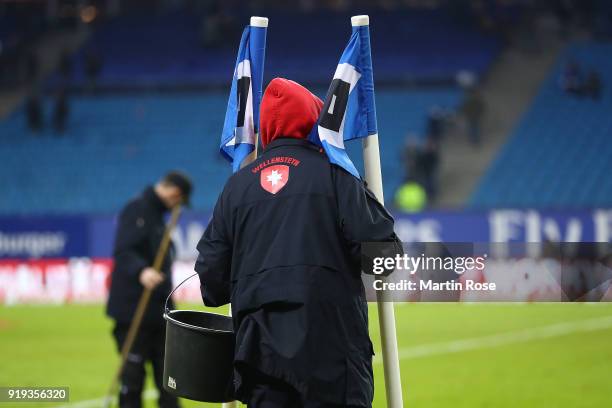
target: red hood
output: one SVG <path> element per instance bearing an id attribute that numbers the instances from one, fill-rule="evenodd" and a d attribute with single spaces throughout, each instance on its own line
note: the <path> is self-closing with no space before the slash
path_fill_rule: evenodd
<path id="1" fill-rule="evenodd" d="M 275 78 L 268 85 L 263 96 L 260 109 L 260 122 L 262 147 L 266 147 L 270 142 L 280 137 L 306 139 L 318 119 L 323 102 L 307 89 L 296 82 L 282 78 Z"/>

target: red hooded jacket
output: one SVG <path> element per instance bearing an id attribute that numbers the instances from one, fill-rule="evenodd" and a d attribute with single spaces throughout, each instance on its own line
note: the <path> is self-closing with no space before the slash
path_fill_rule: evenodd
<path id="1" fill-rule="evenodd" d="M 307 137 L 318 119 L 323 103 L 320 99 L 307 89 L 296 82 L 282 78 L 274 78 L 267 87 L 264 93 L 260 109 L 260 122 L 262 147 L 266 147 L 270 142 L 280 137 L 303 139 Z"/>

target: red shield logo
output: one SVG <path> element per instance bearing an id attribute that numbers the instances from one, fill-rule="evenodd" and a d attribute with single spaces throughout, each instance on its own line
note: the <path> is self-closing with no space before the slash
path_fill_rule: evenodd
<path id="1" fill-rule="evenodd" d="M 289 179 L 289 167 L 285 165 L 275 165 L 263 169 L 260 173 L 260 183 L 263 189 L 273 194 L 275 194 L 279 191 L 285 186 Z"/>

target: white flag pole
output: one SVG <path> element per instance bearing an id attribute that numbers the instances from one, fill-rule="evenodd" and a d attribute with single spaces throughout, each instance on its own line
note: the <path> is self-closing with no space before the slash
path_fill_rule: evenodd
<path id="1" fill-rule="evenodd" d="M 258 134 L 255 134 L 254 149 L 243 161 L 240 166 L 240 169 L 247 165 L 254 161 L 257 157 L 258 151 Z M 252 16 L 250 19 L 250 25 L 256 27 L 268 28 L 268 18 L 262 17 Z M 231 402 L 223 403 L 221 408 L 238 408 L 238 401 L 233 401 Z M 231 306 L 230 304 L 229 312 L 229 316 L 232 316 Z"/>
<path id="2" fill-rule="evenodd" d="M 403 408 L 403 402 L 397 340 L 393 302 L 388 299 L 384 291 L 376 291 L 382 349 L 387 404 L 387 408 Z M 365 172 L 365 181 L 380 203 L 384 203 L 378 134 L 374 134 L 363 139 L 363 153 Z M 351 26 L 369 26 L 369 16 L 365 15 L 351 17 Z"/>

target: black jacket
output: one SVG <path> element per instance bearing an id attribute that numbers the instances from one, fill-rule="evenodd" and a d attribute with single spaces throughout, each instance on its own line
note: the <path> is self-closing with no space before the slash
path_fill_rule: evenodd
<path id="1" fill-rule="evenodd" d="M 370 406 L 373 397 L 372 348 L 368 333 L 368 311 L 361 277 L 360 243 L 364 241 L 397 241 L 391 216 L 361 182 L 339 167 L 330 164 L 326 156 L 315 146 L 304 140 L 281 138 L 270 143 L 261 157 L 230 178 L 216 204 L 212 219 L 198 245 L 199 256 L 195 269 L 199 273 L 204 304 L 218 306 L 231 301 L 236 339 L 235 364 L 238 396 L 244 399 L 246 390 L 241 377 L 247 366 L 290 383 L 309 399 L 345 405 Z"/>
<path id="2" fill-rule="evenodd" d="M 113 254 L 114 258 L 114 267 L 111 277 L 110 292 L 107 305 L 107 315 L 122 323 L 130 323 L 143 290 L 139 280 L 139 274 L 144 268 L 152 266 L 165 229 L 164 215 L 168 210 L 154 191 L 152 187 L 148 187 L 141 195 L 128 203 L 120 213 L 118 221 Z M 167 277 L 153 292 L 143 321 L 144 325 L 164 326 L 163 313 L 163 307 L 165 300 L 172 288 L 170 273 L 174 250 L 171 244 L 165 258 L 161 270 Z"/>

